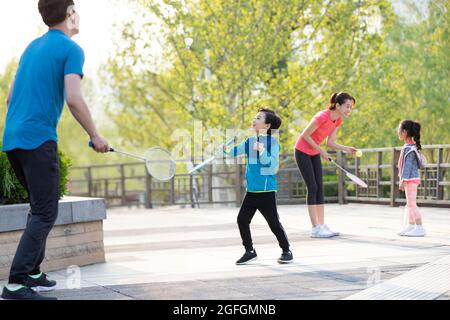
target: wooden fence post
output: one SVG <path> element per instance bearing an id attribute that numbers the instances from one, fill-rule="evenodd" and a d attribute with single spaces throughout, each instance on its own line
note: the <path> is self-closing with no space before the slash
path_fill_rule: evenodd
<path id="1" fill-rule="evenodd" d="M 173 205 L 174 205 L 176 201 L 175 196 L 175 177 L 173 177 L 170 181 L 170 204 Z"/>
<path id="2" fill-rule="evenodd" d="M 191 208 L 195 208 L 194 195 L 193 181 L 193 177 L 191 174 L 189 177 L 190 199 L 191 203 Z"/>
<path id="3" fill-rule="evenodd" d="M 108 179 L 105 179 L 104 182 L 104 195 L 105 199 L 108 199 L 109 195 L 109 189 L 108 191 L 109 186 L 108 183 Z"/>
<path id="4" fill-rule="evenodd" d="M 288 176 L 288 200 L 291 200 L 293 193 L 293 188 L 292 183 L 293 185 L 292 178 L 292 171 L 289 171 L 287 172 Z"/>
<path id="5" fill-rule="evenodd" d="M 391 173 L 391 183 L 390 206 L 395 207 L 399 205 L 396 203 L 396 199 L 399 195 L 399 187 L 397 182 L 398 174 L 398 168 L 397 166 L 400 154 L 401 153 L 394 148 L 392 148 L 392 159 L 391 166 L 392 164 Z"/>
<path id="6" fill-rule="evenodd" d="M 126 206 L 127 205 L 126 192 L 125 173 L 125 169 L 123 164 L 120 165 L 121 187 L 121 204 L 122 206 Z"/>
<path id="7" fill-rule="evenodd" d="M 441 165 L 443 162 L 443 148 L 439 148 L 438 151 L 437 167 L 436 180 L 437 178 L 436 184 L 437 190 L 436 195 L 436 199 L 439 200 L 443 200 L 444 194 L 444 188 L 440 186 L 440 182 L 442 182 L 443 178 L 443 171 Z"/>
<path id="8" fill-rule="evenodd" d="M 88 187 L 88 195 L 89 197 L 93 197 L 93 192 L 92 175 L 92 171 L 91 167 L 88 167 L 87 170 Z"/>
<path id="9" fill-rule="evenodd" d="M 213 166 L 211 165 L 212 166 L 208 166 L 208 177 L 207 175 L 208 181 L 208 201 L 209 203 L 213 203 Z"/>
<path id="10" fill-rule="evenodd" d="M 152 185 L 152 179 L 151 174 L 150 176 L 146 170 L 145 171 L 145 192 L 144 197 L 145 207 L 146 209 L 150 209 L 153 208 L 152 203 L 152 188 L 151 183 Z"/>
<path id="11" fill-rule="evenodd" d="M 378 152 L 377 155 L 377 160 L 376 183 L 376 189 L 377 197 L 380 198 L 382 197 L 383 193 L 382 187 L 380 184 L 382 180 L 382 171 L 381 167 L 382 163 L 382 157 L 383 153 L 382 152 Z"/>
<path id="12" fill-rule="evenodd" d="M 360 159 L 361 158 L 357 157 L 355 159 L 355 174 L 356 176 L 360 176 Z M 356 197 L 360 197 L 359 186 L 355 184 L 355 193 Z"/>
<path id="13" fill-rule="evenodd" d="M 241 168 L 240 164 L 237 163 L 237 159 L 235 159 L 235 183 L 236 204 L 236 207 L 240 207 L 242 199 L 241 192 Z"/>
<path id="14" fill-rule="evenodd" d="M 345 195 L 346 188 L 345 181 L 345 174 L 341 171 L 343 170 L 338 170 L 338 200 L 339 204 L 343 205 L 347 203 Z M 344 168 L 345 168 L 345 156 L 342 151 L 338 151 L 337 154 L 337 160 L 338 164 Z"/>

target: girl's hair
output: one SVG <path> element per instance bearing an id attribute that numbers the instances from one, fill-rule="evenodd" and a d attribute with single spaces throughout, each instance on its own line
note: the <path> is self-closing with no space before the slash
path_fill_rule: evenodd
<path id="1" fill-rule="evenodd" d="M 401 130 L 405 130 L 408 138 L 413 138 L 416 144 L 418 150 L 421 150 L 422 148 L 420 141 L 421 135 L 420 136 L 421 127 L 420 123 L 410 120 L 405 120 L 401 122 L 400 126 Z"/>
<path id="2" fill-rule="evenodd" d="M 335 110 L 336 108 L 336 104 L 340 104 L 340 105 L 344 104 L 347 100 L 349 100 L 353 101 L 353 105 L 356 104 L 356 100 L 353 96 L 348 93 L 344 92 L 339 92 L 341 93 L 335 93 L 331 96 L 330 103 L 328 107 L 329 110 Z"/>

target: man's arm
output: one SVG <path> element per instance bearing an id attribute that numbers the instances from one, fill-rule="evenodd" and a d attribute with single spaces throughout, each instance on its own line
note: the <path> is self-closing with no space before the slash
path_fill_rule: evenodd
<path id="1" fill-rule="evenodd" d="M 74 117 L 80 124 L 88 134 L 91 140 L 95 147 L 94 148 L 97 152 L 104 153 L 109 152 L 110 148 L 107 141 L 100 136 L 93 121 L 91 114 L 81 92 L 81 77 L 76 74 L 70 74 L 65 76 L 65 83 L 66 97 L 67 103 L 71 112 Z"/>

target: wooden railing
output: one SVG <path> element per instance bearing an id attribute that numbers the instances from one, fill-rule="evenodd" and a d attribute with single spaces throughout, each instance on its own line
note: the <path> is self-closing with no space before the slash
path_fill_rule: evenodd
<path id="1" fill-rule="evenodd" d="M 345 203 L 345 201 L 371 203 L 387 203 L 393 206 L 406 203 L 404 193 L 399 192 L 399 183 L 397 163 L 401 152 L 401 148 L 377 148 L 364 150 L 364 157 L 349 160 L 345 159 L 345 154 L 341 163 L 361 177 L 370 187 L 366 189 L 357 187 L 353 184 L 348 182 L 344 182 L 340 189 L 342 189 L 340 202 Z M 450 207 L 450 182 L 448 178 L 449 173 L 450 145 L 431 145 L 424 146 L 422 151 L 428 160 L 428 164 L 425 169 L 421 170 L 421 184 L 418 189 L 418 203 L 425 205 Z"/>
<path id="2" fill-rule="evenodd" d="M 236 162 L 232 164 L 215 164 L 192 176 L 187 174 L 177 174 L 170 182 L 159 182 L 147 174 L 142 163 L 135 163 L 72 168 L 69 188 L 72 195 L 106 198 L 109 207 L 140 205 L 150 208 L 164 205 L 197 206 L 208 204 L 240 205 L 245 194 L 245 166 Z M 337 202 L 343 204 L 350 202 L 381 203 L 397 206 L 405 202 L 403 193 L 399 193 L 397 163 L 401 148 L 379 148 L 377 149 L 363 149 L 363 158 L 354 158 L 339 152 L 335 155 L 337 162 L 366 181 L 369 186 L 368 189 L 361 188 L 345 178 L 345 174 L 328 164 L 324 164 L 325 202 Z M 450 151 L 450 145 L 423 146 L 424 151 L 429 163 L 425 169 L 421 171 L 422 184 L 419 188 L 418 203 L 426 205 L 450 207 L 450 182 L 448 178 Z M 291 154 L 281 156 L 278 177 L 278 203 L 283 204 L 294 204 L 305 203 L 307 189 Z"/>

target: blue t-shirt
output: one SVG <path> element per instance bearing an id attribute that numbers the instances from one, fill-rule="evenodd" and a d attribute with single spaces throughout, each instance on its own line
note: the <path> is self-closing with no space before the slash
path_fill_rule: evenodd
<path id="1" fill-rule="evenodd" d="M 57 141 L 57 126 L 63 110 L 65 97 L 64 87 L 64 76 L 70 74 L 77 74 L 83 77 L 84 53 L 80 47 L 60 30 L 49 30 L 46 34 L 32 42 L 27 48 L 21 57 L 15 80 L 10 103 L 8 108 L 2 144 L 2 150 L 6 152 L 16 149 L 33 150 L 37 148 L 47 141 Z"/>

